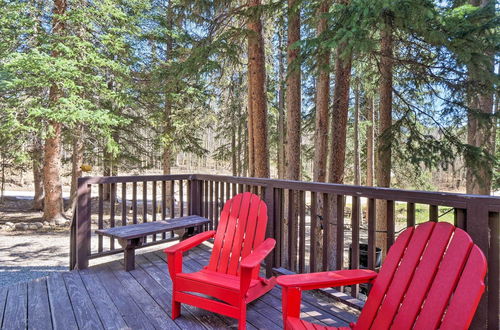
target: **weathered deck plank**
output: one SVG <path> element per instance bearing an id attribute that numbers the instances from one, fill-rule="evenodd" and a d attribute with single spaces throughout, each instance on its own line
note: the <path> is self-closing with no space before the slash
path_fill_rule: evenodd
<path id="1" fill-rule="evenodd" d="M 28 283 L 28 320 L 28 328 L 33 329 L 37 329 L 44 330 L 53 329 L 52 324 L 49 306 L 48 292 L 47 287 L 47 283 L 46 278 L 39 278 Z"/>
<path id="2" fill-rule="evenodd" d="M 186 329 L 193 330 L 237 328 L 237 320 L 183 304 L 181 317 L 171 321 L 171 305 L 172 283 L 169 277 L 168 269 L 163 251 L 154 251 L 137 256 L 137 269 L 126 273 L 122 268 L 122 260 L 92 267 L 86 270 L 68 272 L 5 288 L 0 289 L 0 325 L 6 329 L 161 329 Z M 277 286 L 267 294 L 249 304 L 247 312 L 247 329 L 282 329 L 281 300 L 281 291 Z M 328 302 L 306 293 L 303 297 L 301 316 L 305 319 L 321 325 L 346 326 L 348 322 L 357 319 L 355 315 Z M 188 272 L 197 271 L 207 264 L 210 253 L 210 246 L 203 245 L 184 256 L 184 270 Z"/>
<path id="3" fill-rule="evenodd" d="M 27 283 L 19 283 L 11 287 L 10 287 L 8 292 L 7 297 L 5 309 L 5 314 L 2 326 L 3 329 L 10 329 L 14 330 L 27 328 Z"/>
<path id="4" fill-rule="evenodd" d="M 47 278 L 47 284 L 49 303 L 53 327 L 57 330 L 66 330 L 64 329 L 73 330 L 78 329 L 78 327 L 71 303 L 66 287 L 65 283 L 61 274 L 56 274 Z"/>
<path id="5" fill-rule="evenodd" d="M 77 272 L 69 272 L 62 274 L 67 290 L 78 326 L 81 329 L 103 329 L 103 327 L 97 312 L 81 279 Z M 54 311 L 54 313 L 58 313 L 58 311 Z"/>
<path id="6" fill-rule="evenodd" d="M 108 269 L 112 271 L 115 276 L 120 282 L 137 304 L 138 306 L 156 329 L 180 329 L 176 324 L 168 315 L 156 302 L 152 297 L 145 293 L 142 287 L 135 279 L 132 275 L 122 269 L 118 263 L 113 263 L 109 265 Z"/>
<path id="7" fill-rule="evenodd" d="M 126 321 L 129 327 L 133 329 L 154 329 L 154 327 L 147 316 L 142 311 L 138 306 L 133 298 L 126 289 L 122 286 L 120 282 L 108 268 L 104 266 L 98 266 L 96 274 L 105 288 L 109 295 L 113 297 L 113 301 L 115 304 L 121 315 Z"/>
<path id="8" fill-rule="evenodd" d="M 100 319 L 102 322 L 105 329 L 123 329 L 127 327 L 127 323 L 121 315 L 113 302 L 113 298 L 108 294 L 105 288 L 99 280 L 95 268 L 80 271 L 80 276 L 91 299 L 96 309 Z"/>
<path id="9" fill-rule="evenodd" d="M 4 315 L 4 313 L 6 302 L 8 292 L 8 288 L 6 287 L 2 288 L 0 288 L 0 329 L 2 326 Z"/>

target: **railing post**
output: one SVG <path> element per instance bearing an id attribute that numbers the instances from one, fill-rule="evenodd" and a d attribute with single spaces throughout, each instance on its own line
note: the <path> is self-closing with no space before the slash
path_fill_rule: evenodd
<path id="1" fill-rule="evenodd" d="M 201 184 L 202 182 L 196 179 L 190 179 L 190 196 L 189 200 L 190 206 L 190 215 L 201 215 L 201 200 L 202 202 L 201 193 Z"/>
<path id="2" fill-rule="evenodd" d="M 475 244 L 479 246 L 488 261 L 489 245 L 489 213 L 483 202 L 479 199 L 471 199 L 467 202 L 466 221 L 466 230 L 471 237 Z M 480 302 L 474 318 L 471 325 L 470 329 L 487 329 L 488 311 L 488 285 L 486 291 L 483 295 Z M 485 283 L 488 283 L 489 274 L 486 274 Z"/>
<path id="3" fill-rule="evenodd" d="M 77 201 L 77 210 L 76 233 L 76 269 L 84 269 L 88 268 L 91 243 L 90 245 L 91 233 L 91 217 L 90 198 L 91 192 L 90 185 L 87 184 L 86 178 L 78 178 Z"/>
<path id="4" fill-rule="evenodd" d="M 267 206 L 268 219 L 266 237 L 270 237 L 274 238 L 274 232 L 275 221 L 280 219 L 275 219 L 275 213 L 274 206 L 275 208 L 274 199 L 274 186 L 268 185 L 264 187 L 265 191 L 264 196 L 264 200 Z M 275 246 L 275 249 L 267 256 L 266 261 L 266 276 L 271 278 L 272 274 L 272 268 L 275 268 L 274 261 L 274 255 L 278 246 Z"/>
<path id="5" fill-rule="evenodd" d="M 488 280 L 487 284 L 488 288 L 488 327 L 492 329 L 500 329 L 500 212 L 492 212 L 489 214 L 490 232 L 490 243 L 488 265 Z"/>

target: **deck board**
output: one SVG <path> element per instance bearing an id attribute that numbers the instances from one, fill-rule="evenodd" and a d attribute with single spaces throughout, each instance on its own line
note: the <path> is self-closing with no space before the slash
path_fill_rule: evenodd
<path id="1" fill-rule="evenodd" d="M 28 315 L 28 328 L 33 329 L 37 329 L 44 330 L 53 329 L 52 324 L 50 313 L 46 278 L 39 278 L 28 283 L 28 305 L 27 307 L 29 312 Z"/>
<path id="2" fill-rule="evenodd" d="M 171 321 L 171 300 L 172 288 L 164 253 L 160 250 L 137 255 L 137 268 L 130 272 L 124 272 L 122 260 L 95 266 L 85 270 L 68 272 L 0 289 L 0 325 L 6 329 L 142 329 L 186 329 L 193 330 L 237 328 L 237 320 L 183 304 L 181 317 Z M 349 309 L 339 307 L 339 303 L 328 302 L 304 292 L 302 304 L 301 317 L 318 324 L 336 326 L 346 326 L 350 322 L 356 320 L 356 314 Z M 282 329 L 281 300 L 281 290 L 277 286 L 267 294 L 249 304 L 247 312 L 247 329 Z M 208 261 L 210 254 L 210 245 L 202 245 L 184 256 L 184 271 L 188 272 L 200 270 Z"/>
<path id="3" fill-rule="evenodd" d="M 112 297 L 107 292 L 105 288 L 99 280 L 96 270 L 92 268 L 80 271 L 80 276 L 91 299 L 94 305 L 99 307 L 96 310 L 105 329 L 122 329 L 127 327 L 127 324 L 114 303 Z"/>
<path id="4" fill-rule="evenodd" d="M 8 292 L 7 297 L 2 328 L 5 328 L 14 330 L 27 329 L 27 283 L 19 283 L 9 288 Z"/>
<path id="5" fill-rule="evenodd" d="M 78 327 L 67 289 L 61 274 L 56 274 L 47 278 L 47 286 L 50 310 L 53 328 L 57 330 L 65 330 L 63 329 L 73 330 L 78 329 Z"/>
<path id="6" fill-rule="evenodd" d="M 81 329 L 103 329 L 103 327 L 97 312 L 81 279 L 78 272 L 70 272 L 61 274 L 66 285 L 67 290 L 78 326 Z M 58 313 L 58 311 L 54 311 L 54 313 Z"/>
<path id="7" fill-rule="evenodd" d="M 8 288 L 6 287 L 2 287 L 4 288 L 0 288 L 0 328 L 1 328 L 4 316 L 4 313 L 6 302 L 8 292 Z"/>

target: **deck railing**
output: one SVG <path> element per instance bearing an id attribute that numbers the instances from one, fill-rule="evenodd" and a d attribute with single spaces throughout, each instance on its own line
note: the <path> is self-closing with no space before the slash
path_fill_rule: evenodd
<path id="1" fill-rule="evenodd" d="M 266 261 L 266 271 L 271 274 L 273 268 L 282 267 L 298 273 L 328 270 L 366 267 L 377 269 L 377 252 L 384 255 L 402 229 L 424 221 L 448 221 L 467 231 L 488 259 L 487 291 L 483 296 L 472 327 L 482 329 L 498 329 L 500 309 L 500 246 L 500 197 L 419 191 L 322 183 L 195 174 L 187 175 L 103 177 L 85 177 L 78 180 L 78 202 L 76 215 L 72 224 L 72 238 L 70 267 L 81 269 L 88 267 L 89 260 L 124 251 L 113 240 L 93 235 L 94 229 L 126 225 L 193 214 L 204 216 L 212 220 L 211 228 L 217 228 L 218 216 L 225 201 L 240 192 L 251 191 L 258 194 L 267 202 L 269 218 L 267 236 L 276 238 L 277 242 L 274 252 Z M 162 243 L 178 238 L 173 232 L 149 237 L 145 246 Z M 356 298 L 359 294 L 359 286 L 340 288 Z M 387 228 L 377 228 L 376 221 L 377 216 L 387 217 Z M 367 257 L 360 264 L 360 253 Z"/>

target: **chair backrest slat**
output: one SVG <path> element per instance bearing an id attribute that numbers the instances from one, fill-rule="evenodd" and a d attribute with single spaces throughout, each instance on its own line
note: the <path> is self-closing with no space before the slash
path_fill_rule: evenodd
<path id="1" fill-rule="evenodd" d="M 486 259 L 484 255 L 477 246 L 474 246 L 469 256 L 467 263 L 446 311 L 444 318 L 439 329 L 446 330 L 454 330 L 465 324 L 470 324 L 474 315 L 476 307 L 479 303 L 481 296 L 485 289 L 484 278 L 486 271 Z"/>
<path id="2" fill-rule="evenodd" d="M 390 250 L 379 274 L 373 285 L 366 303 L 354 329 L 435 329 L 440 328 L 452 329 L 469 325 L 484 289 L 483 281 L 486 271 L 486 259 L 478 247 L 474 245 L 470 237 L 466 232 L 447 223 L 428 222 L 414 228 L 410 227 L 400 235 Z"/>
<path id="3" fill-rule="evenodd" d="M 393 324 L 397 324 L 401 329 L 411 329 L 421 308 L 423 302 L 435 276 L 445 250 L 448 245 L 450 237 L 455 227 L 446 225 L 442 226 L 440 225 L 435 228 L 429 241 L 428 246 L 422 256 L 422 260 L 416 269 L 405 295 L 398 312 L 394 319 Z"/>
<path id="4" fill-rule="evenodd" d="M 210 270 L 233 275 L 239 274 L 239 266 L 241 259 L 250 254 L 253 249 L 263 241 L 267 224 L 267 206 L 257 195 L 247 192 L 235 196 L 226 202 L 221 213 L 217 230 L 215 237 L 214 245 L 208 268 Z"/>
<path id="5" fill-rule="evenodd" d="M 387 288 L 399 264 L 401 258 L 413 234 L 414 228 L 412 227 L 400 234 L 398 238 L 391 248 L 386 258 L 379 274 L 370 291 L 369 297 L 357 322 L 356 326 L 361 329 L 369 329 L 374 319 L 387 290 Z"/>
<path id="6" fill-rule="evenodd" d="M 473 246 L 473 242 L 468 234 L 460 229 L 456 229 L 454 233 L 453 237 L 443 258 L 438 271 L 430 289 L 421 311 L 418 316 L 415 325 L 415 329 L 433 329 L 438 328 L 444 312 L 451 296 L 461 275 L 464 266 L 467 260 L 470 250 Z"/>

